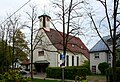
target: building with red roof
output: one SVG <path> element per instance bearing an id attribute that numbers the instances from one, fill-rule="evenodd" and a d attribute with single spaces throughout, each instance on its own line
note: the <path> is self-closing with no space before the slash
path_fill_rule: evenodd
<path id="1" fill-rule="evenodd" d="M 84 44 L 80 39 L 80 38 L 70 35 L 69 34 L 67 44 L 66 51 L 66 55 L 63 55 L 63 33 L 57 30 L 53 29 L 50 28 L 50 21 L 51 17 L 47 15 L 43 15 L 39 16 L 40 27 L 35 39 L 34 44 L 35 49 L 33 53 L 33 61 L 34 65 L 38 72 L 44 72 L 46 67 L 50 66 L 51 67 L 59 67 L 64 63 L 65 66 L 79 66 L 83 64 L 85 62 L 83 61 L 89 60 L 89 52 L 87 48 Z"/>

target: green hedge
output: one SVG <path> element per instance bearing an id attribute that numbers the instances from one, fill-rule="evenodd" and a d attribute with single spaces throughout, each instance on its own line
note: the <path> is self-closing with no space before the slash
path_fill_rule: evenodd
<path id="1" fill-rule="evenodd" d="M 120 67 L 116 67 L 116 82 L 120 82 Z M 107 70 L 106 68 L 106 75 L 109 76 L 109 79 L 112 79 L 112 75 L 113 77 L 112 72 L 112 68 L 108 68 Z"/>
<path id="2" fill-rule="evenodd" d="M 120 82 L 120 67 L 117 67 L 116 70 L 117 81 L 119 81 Z"/>
<path id="3" fill-rule="evenodd" d="M 84 67 L 65 67 L 65 72 L 64 70 L 65 78 L 66 79 L 75 79 L 75 76 L 86 76 L 88 73 L 88 69 Z M 47 77 L 50 78 L 58 78 L 58 79 L 62 78 L 62 68 L 58 67 L 49 67 L 46 69 Z"/>
<path id="4" fill-rule="evenodd" d="M 61 68 L 57 67 L 49 67 L 46 69 L 47 77 L 50 78 L 61 78 L 61 74 L 63 74 L 61 72 Z"/>
<path id="5" fill-rule="evenodd" d="M 65 79 L 74 79 L 76 71 L 76 70 L 73 69 L 75 68 L 67 67 L 65 69 Z"/>

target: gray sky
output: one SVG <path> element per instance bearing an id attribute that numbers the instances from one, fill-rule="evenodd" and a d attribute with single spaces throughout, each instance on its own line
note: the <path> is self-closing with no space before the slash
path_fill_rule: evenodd
<path id="1" fill-rule="evenodd" d="M 24 4 L 30 0 L 0 0 L 0 17 L 2 17 L 6 15 L 6 13 L 12 13 L 16 11 L 18 9 Z M 47 5 L 49 2 L 49 0 L 31 0 L 28 4 L 21 9 L 18 13 L 23 12 L 28 9 L 30 4 L 34 4 L 38 6 L 40 9 L 44 10 L 44 5 Z"/>
<path id="2" fill-rule="evenodd" d="M 11 14 L 21 7 L 22 5 L 29 1 L 30 0 L 0 0 L 0 23 L 2 20 L 3 22 L 8 12 L 9 15 L 11 12 Z M 27 10 L 28 10 L 30 4 L 34 4 L 37 5 L 38 9 L 39 14 L 38 12 L 39 15 L 43 14 L 44 10 L 44 6 L 46 6 L 45 12 L 47 9 L 47 12 L 51 11 L 49 14 L 51 14 L 52 11 L 50 10 L 51 7 L 50 2 L 49 0 L 32 0 L 18 12 L 16 13 L 19 14 L 20 13 L 21 14 L 25 12 Z M 89 49 L 90 48 L 100 39 L 94 39 L 94 44 L 92 43 L 93 44 L 90 43 L 87 45 Z M 98 9 L 99 8 L 99 4 L 97 3 L 94 2 L 96 1 L 92 0 L 92 5 L 96 4 L 96 7 L 94 8 Z M 87 44 L 88 41 L 87 40 L 89 39 L 81 38 L 84 43 Z"/>

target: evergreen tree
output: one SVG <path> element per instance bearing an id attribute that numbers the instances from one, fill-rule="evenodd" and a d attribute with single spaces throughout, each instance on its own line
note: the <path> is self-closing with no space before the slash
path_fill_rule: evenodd
<path id="1" fill-rule="evenodd" d="M 9 46 L 7 44 L 4 40 L 0 40 L 0 73 L 2 73 L 8 70 L 10 66 L 12 61 L 11 59 L 12 55 L 11 57 L 12 52 L 12 48 Z"/>
<path id="2" fill-rule="evenodd" d="M 25 41 L 25 37 L 24 33 L 21 32 L 20 29 L 17 29 L 14 36 L 14 46 L 15 54 L 14 52 L 15 56 L 15 61 L 17 59 L 22 60 L 26 59 L 28 55 L 28 53 L 27 53 L 29 50 L 27 43 L 27 41 Z"/>

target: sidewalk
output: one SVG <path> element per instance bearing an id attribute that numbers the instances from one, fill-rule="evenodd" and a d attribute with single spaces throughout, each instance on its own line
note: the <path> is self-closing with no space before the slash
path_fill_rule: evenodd
<path id="1" fill-rule="evenodd" d="M 45 73 L 36 73 L 38 74 L 32 76 L 35 78 L 40 79 L 53 80 L 57 80 L 61 81 L 61 79 L 48 78 L 47 78 Z M 103 80 L 98 80 L 100 81 L 87 81 L 90 82 L 107 82 Z M 70 82 L 76 82 L 73 80 L 64 80 Z"/>
<path id="2" fill-rule="evenodd" d="M 48 78 L 47 78 L 45 73 L 36 73 L 38 74 L 32 76 L 35 78 L 41 79 L 52 80 L 56 80 L 61 81 L 61 79 Z M 70 82 L 76 82 L 73 80 L 64 80 Z"/>
<path id="3" fill-rule="evenodd" d="M 46 78 L 46 74 L 44 73 L 38 73 L 32 76 L 35 78 L 42 79 L 44 79 Z"/>

